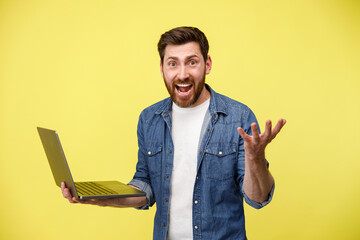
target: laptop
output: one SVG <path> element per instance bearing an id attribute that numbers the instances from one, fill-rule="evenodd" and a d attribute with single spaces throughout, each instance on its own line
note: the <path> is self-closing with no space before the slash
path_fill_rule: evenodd
<path id="1" fill-rule="evenodd" d="M 59 137 L 56 131 L 39 127 L 37 127 L 49 164 L 57 186 L 61 187 L 61 182 L 65 182 L 72 195 L 79 199 L 92 199 L 111 198 L 134 197 L 138 197 L 147 195 L 144 192 L 140 191 L 118 181 L 102 181 L 80 182 L 74 182 L 62 147 L 60 141 Z"/>

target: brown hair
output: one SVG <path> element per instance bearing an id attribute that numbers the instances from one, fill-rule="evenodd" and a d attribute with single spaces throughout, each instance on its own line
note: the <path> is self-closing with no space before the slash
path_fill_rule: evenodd
<path id="1" fill-rule="evenodd" d="M 206 63 L 209 47 L 208 41 L 204 33 L 197 28 L 193 27 L 178 27 L 168 31 L 161 35 L 160 39 L 158 43 L 158 50 L 161 60 L 161 62 L 163 62 L 165 51 L 166 46 L 170 44 L 171 45 L 179 45 L 184 44 L 190 42 L 195 42 L 199 43 L 201 52 Z"/>

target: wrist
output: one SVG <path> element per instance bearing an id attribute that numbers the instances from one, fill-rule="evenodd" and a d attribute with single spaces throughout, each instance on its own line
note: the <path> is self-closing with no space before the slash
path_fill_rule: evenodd
<path id="1" fill-rule="evenodd" d="M 260 153 L 262 154 L 245 154 L 245 163 L 246 165 L 250 165 L 256 167 L 266 167 L 266 169 L 268 164 L 265 157 L 265 153 Z"/>

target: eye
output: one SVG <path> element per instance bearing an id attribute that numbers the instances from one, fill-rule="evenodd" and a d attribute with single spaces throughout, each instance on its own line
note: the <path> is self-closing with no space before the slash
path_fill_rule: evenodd
<path id="1" fill-rule="evenodd" d="M 194 60 L 192 60 L 188 63 L 192 66 L 196 65 L 197 62 Z"/>
<path id="2" fill-rule="evenodd" d="M 175 67 L 176 65 L 176 63 L 174 62 L 170 62 L 167 64 L 171 67 Z"/>

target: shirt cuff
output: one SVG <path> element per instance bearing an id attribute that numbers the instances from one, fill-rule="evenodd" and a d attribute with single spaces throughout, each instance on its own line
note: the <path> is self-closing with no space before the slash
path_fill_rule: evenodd
<path id="1" fill-rule="evenodd" d="M 268 199 L 262 203 L 259 203 L 252 200 L 248 197 L 244 191 L 243 189 L 242 191 L 243 195 L 246 203 L 256 209 L 259 209 L 265 206 L 270 203 L 273 197 L 275 187 L 275 183 L 274 183 L 272 188 L 268 196 Z"/>
<path id="2" fill-rule="evenodd" d="M 151 186 L 147 183 L 136 179 L 132 179 L 128 184 L 134 186 L 138 188 L 142 191 L 146 193 L 147 202 L 148 203 L 143 206 L 136 208 L 137 209 L 144 210 L 149 209 L 149 207 L 153 205 L 155 202 L 154 195 L 153 197 L 153 192 Z"/>

